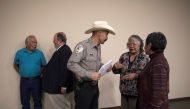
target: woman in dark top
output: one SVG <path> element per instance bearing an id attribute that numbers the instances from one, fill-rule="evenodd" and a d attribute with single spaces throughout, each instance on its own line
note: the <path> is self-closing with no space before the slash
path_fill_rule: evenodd
<path id="1" fill-rule="evenodd" d="M 129 37 L 127 44 L 127 46 L 129 50 L 129 52 L 123 53 L 120 57 L 119 62 L 115 63 L 112 70 L 114 74 L 120 74 L 120 83 L 121 101 L 121 108 L 124 109 L 136 109 L 136 103 L 138 94 L 137 89 L 137 78 L 139 74 L 142 70 L 148 61 L 148 57 L 144 54 L 143 49 L 143 43 L 142 39 L 138 36 L 137 35 L 133 35 Z"/>
<path id="2" fill-rule="evenodd" d="M 169 102 L 168 98 L 169 88 L 169 66 L 167 60 L 164 55 L 163 53 L 167 43 L 167 41 L 163 33 L 158 32 L 154 32 L 154 33 L 149 34 L 146 40 L 145 49 L 146 54 L 149 55 L 150 59 L 150 61 L 146 66 L 142 72 L 139 76 L 138 87 L 139 94 L 138 98 L 137 109 L 169 109 Z"/>

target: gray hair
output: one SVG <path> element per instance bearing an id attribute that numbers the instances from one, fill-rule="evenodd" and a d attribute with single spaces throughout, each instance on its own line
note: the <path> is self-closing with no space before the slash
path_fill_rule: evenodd
<path id="1" fill-rule="evenodd" d="M 33 35 L 28 35 L 30 36 L 26 37 L 25 41 L 25 45 L 27 45 L 29 40 L 32 38 L 37 38 Z"/>
<path id="2" fill-rule="evenodd" d="M 58 32 L 60 33 L 56 33 L 58 34 L 56 35 L 58 40 L 63 42 L 66 43 L 67 39 L 66 34 L 62 32 Z"/>
<path id="3" fill-rule="evenodd" d="M 131 35 L 128 40 L 132 39 L 130 38 L 134 38 L 137 39 L 140 43 L 140 52 L 141 52 L 145 51 L 143 49 L 144 45 L 143 41 L 140 36 L 136 35 Z"/>

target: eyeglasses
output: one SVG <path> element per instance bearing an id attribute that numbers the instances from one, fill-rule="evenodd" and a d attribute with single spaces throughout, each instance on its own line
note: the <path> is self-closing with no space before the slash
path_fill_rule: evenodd
<path id="1" fill-rule="evenodd" d="M 127 43 L 127 47 L 135 47 L 139 44 L 132 43 Z"/>

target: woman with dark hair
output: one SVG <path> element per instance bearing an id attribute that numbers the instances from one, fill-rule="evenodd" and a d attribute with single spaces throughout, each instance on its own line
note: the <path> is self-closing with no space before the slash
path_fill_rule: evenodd
<path id="1" fill-rule="evenodd" d="M 139 76 L 138 87 L 139 94 L 138 98 L 137 109 L 169 109 L 169 102 L 168 98 L 169 88 L 169 66 L 167 60 L 163 54 L 167 44 L 167 42 L 166 38 L 164 34 L 160 32 L 156 32 L 149 34 L 147 37 L 145 45 L 145 53 L 150 56 L 150 61 Z"/>
<path id="2" fill-rule="evenodd" d="M 120 74 L 120 83 L 121 101 L 121 109 L 136 109 L 136 103 L 138 94 L 137 89 L 137 79 L 139 74 L 142 70 L 148 61 L 148 57 L 144 54 L 143 47 L 143 40 L 137 35 L 134 35 L 130 36 L 127 43 L 127 47 L 129 50 L 129 52 L 123 53 L 120 57 L 119 62 L 116 62 L 113 67 L 112 70 L 114 74 Z"/>

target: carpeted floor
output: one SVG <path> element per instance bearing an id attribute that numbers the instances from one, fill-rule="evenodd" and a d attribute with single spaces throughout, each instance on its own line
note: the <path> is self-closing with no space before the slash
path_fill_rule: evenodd
<path id="1" fill-rule="evenodd" d="M 170 109 L 190 109 L 190 100 L 188 96 L 188 99 L 178 100 L 171 100 L 170 105 Z M 101 109 L 121 109 L 120 106 L 116 106 L 118 107 L 103 108 Z"/>
<path id="2" fill-rule="evenodd" d="M 172 101 L 171 104 L 171 109 L 190 109 L 190 100 L 186 100 L 182 101 Z"/>

